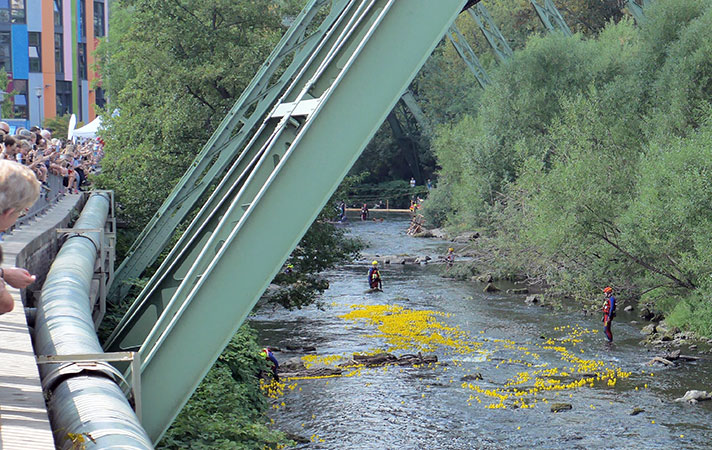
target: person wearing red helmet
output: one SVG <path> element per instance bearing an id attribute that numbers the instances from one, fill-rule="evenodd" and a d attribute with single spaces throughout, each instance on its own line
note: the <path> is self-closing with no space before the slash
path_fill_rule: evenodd
<path id="1" fill-rule="evenodd" d="M 611 329 L 611 324 L 612 320 L 615 316 L 616 301 L 613 294 L 613 290 L 610 286 L 606 286 L 603 290 L 605 297 L 605 301 L 603 307 L 603 313 L 604 331 L 607 338 L 609 342 L 613 342 L 613 337 Z"/>

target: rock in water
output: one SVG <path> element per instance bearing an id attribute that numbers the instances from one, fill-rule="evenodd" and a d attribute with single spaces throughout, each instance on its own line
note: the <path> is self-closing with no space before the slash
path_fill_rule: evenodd
<path id="1" fill-rule="evenodd" d="M 624 308 L 624 311 L 629 312 L 633 311 L 633 306 L 629 305 Z"/>
<path id="2" fill-rule="evenodd" d="M 633 415 L 637 415 L 646 411 L 642 408 L 636 407 L 631 411 L 630 415 L 635 416 Z"/>
<path id="3" fill-rule="evenodd" d="M 521 295 L 526 294 L 530 293 L 529 292 L 528 288 L 512 288 L 514 289 L 510 289 L 506 292 L 513 294 Z"/>
<path id="4" fill-rule="evenodd" d="M 691 404 L 695 404 L 699 402 L 699 401 L 703 401 L 712 399 L 712 395 L 706 391 L 691 390 L 686 392 L 686 393 L 683 397 L 673 400 L 676 402 L 681 402 L 685 401 Z"/>
<path id="5" fill-rule="evenodd" d="M 573 409 L 572 408 L 572 405 L 567 403 L 553 403 L 550 408 L 551 412 L 555 413 Z"/>
<path id="6" fill-rule="evenodd" d="M 462 377 L 461 377 L 460 381 L 466 381 L 483 380 L 483 378 L 481 374 L 480 373 L 477 373 L 473 374 L 469 374 Z"/>
<path id="7" fill-rule="evenodd" d="M 647 325 L 641 329 L 641 334 L 646 335 L 650 335 L 655 333 L 656 331 L 656 325 L 653 323 Z"/>
<path id="8" fill-rule="evenodd" d="M 539 299 L 537 295 L 530 295 L 526 297 L 525 302 L 525 303 L 530 304 L 535 304 L 539 302 Z"/>
<path id="9" fill-rule="evenodd" d="M 488 283 L 486 287 L 484 288 L 483 292 L 498 292 L 500 289 L 495 286 L 491 283 Z"/>

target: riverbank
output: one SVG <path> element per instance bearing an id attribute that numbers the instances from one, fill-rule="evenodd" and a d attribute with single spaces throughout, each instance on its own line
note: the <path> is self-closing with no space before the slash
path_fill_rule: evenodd
<path id="1" fill-rule="evenodd" d="M 512 293 L 531 294 L 523 298 L 526 303 L 569 311 L 579 311 L 586 315 L 599 316 L 603 298 L 573 298 L 559 295 L 555 292 L 549 292 L 547 281 L 544 277 L 530 275 L 523 266 L 518 267 L 519 271 L 512 270 L 517 266 L 510 263 L 513 257 L 498 245 L 498 240 L 485 237 L 478 231 L 470 231 L 453 233 L 441 228 L 427 230 L 414 237 L 442 239 L 451 242 L 456 254 L 461 259 L 447 272 L 448 276 L 461 280 L 477 281 L 481 283 L 486 291 L 495 292 L 502 290 Z M 668 325 L 660 312 L 653 310 L 649 304 L 640 305 L 638 299 L 617 295 L 617 312 L 626 311 L 627 320 L 640 327 L 643 340 L 639 343 L 663 354 L 682 347 L 695 354 L 711 354 L 712 338 L 679 327 Z M 623 317 L 618 313 L 618 321 Z"/>

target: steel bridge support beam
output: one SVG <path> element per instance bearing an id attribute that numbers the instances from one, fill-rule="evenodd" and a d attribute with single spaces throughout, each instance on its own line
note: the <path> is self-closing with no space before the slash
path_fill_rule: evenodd
<path id="1" fill-rule="evenodd" d="M 571 37 L 572 33 L 561 15 L 552 0 L 544 0 L 542 6 L 535 0 L 530 0 L 530 1 L 541 21 L 547 30 L 551 32 L 559 31 L 565 35 Z"/>
<path id="2" fill-rule="evenodd" d="M 644 8 L 648 6 L 651 0 L 628 0 L 626 3 L 627 8 L 638 24 L 643 24 L 646 20 L 644 12 Z"/>
<path id="3" fill-rule="evenodd" d="M 115 302 L 121 299 L 129 292 L 131 281 L 138 278 L 148 266 L 152 264 L 167 244 L 176 228 L 196 206 L 198 201 L 222 176 L 257 125 L 263 120 L 266 113 L 304 62 L 333 20 L 333 15 L 329 15 L 312 34 L 307 35 L 308 27 L 313 26 L 315 17 L 319 11 L 330 0 L 310 0 L 295 21 L 203 148 L 171 193 L 133 244 L 127 256 L 117 270 L 108 297 Z M 270 84 L 271 78 L 290 54 L 295 54 L 291 63 L 275 84 Z M 344 1 L 334 0 L 336 4 Z"/>
<path id="4" fill-rule="evenodd" d="M 299 94 L 297 87 L 305 83 L 328 54 L 329 46 L 334 44 L 338 31 L 344 27 L 359 0 L 342 0 L 332 7 L 332 27 L 320 37 L 311 55 L 304 59 L 303 63 L 291 84 L 286 88 L 280 100 L 272 108 L 231 167 L 153 276 L 126 313 L 114 331 L 104 344 L 104 349 L 137 351 L 141 346 L 150 347 L 154 341 L 149 337 L 159 335 L 165 327 L 165 320 L 175 314 L 181 303 L 172 300 L 194 263 L 201 255 L 204 247 L 220 224 L 233 198 L 238 195 L 258 163 L 266 158 L 266 146 L 274 144 L 272 134 L 279 130 L 283 139 L 294 139 L 297 128 L 305 117 L 295 115 L 286 121 L 276 112 L 280 105 L 295 100 Z M 246 208 L 257 193 L 258 186 L 253 185 L 248 191 L 242 192 L 242 199 Z M 272 166 L 263 165 L 262 170 L 269 174 L 277 162 L 273 162 Z M 281 153 L 272 152 L 273 161 L 281 159 Z M 241 212 L 237 211 L 232 219 L 237 221 Z"/>
<path id="5" fill-rule="evenodd" d="M 472 8 L 468 9 L 468 12 L 478 25 L 487 41 L 495 54 L 500 63 L 503 63 L 512 56 L 513 52 L 509 45 L 486 8 L 482 3 L 479 3 Z"/>
<path id="6" fill-rule="evenodd" d="M 293 87 L 262 125 L 263 132 L 253 137 L 251 143 L 261 149 L 236 178 L 237 195 L 220 203 L 227 205 L 212 231 L 192 233 L 198 255 L 194 260 L 186 256 L 179 265 L 161 274 L 172 294 L 158 322 L 141 347 L 144 426 L 153 441 L 157 442 L 209 369 L 343 178 L 464 5 L 464 0 L 362 0 L 354 2 L 346 23 L 322 51 L 322 58 L 309 62 Z M 161 294 L 162 284 L 153 284 L 155 295 Z"/>
<path id="7" fill-rule="evenodd" d="M 446 35 L 458 53 L 475 77 L 480 86 L 484 89 L 491 82 L 484 68 L 476 55 L 456 25 L 453 22 Z"/>

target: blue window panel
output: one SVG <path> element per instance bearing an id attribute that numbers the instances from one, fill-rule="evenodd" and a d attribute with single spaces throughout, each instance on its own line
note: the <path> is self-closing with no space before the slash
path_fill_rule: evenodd
<path id="1" fill-rule="evenodd" d="M 28 31 L 26 24 L 13 24 L 11 28 L 12 50 L 12 62 L 13 78 L 20 79 L 28 79 L 29 74 Z"/>
<path id="2" fill-rule="evenodd" d="M 27 104 L 26 96 L 21 94 L 19 94 L 14 96 L 14 104 L 20 106 L 26 106 Z"/>
<path id="3" fill-rule="evenodd" d="M 9 4 L 9 0 L 0 0 L 0 8 L 6 8 L 6 9 L 10 7 Z"/>

